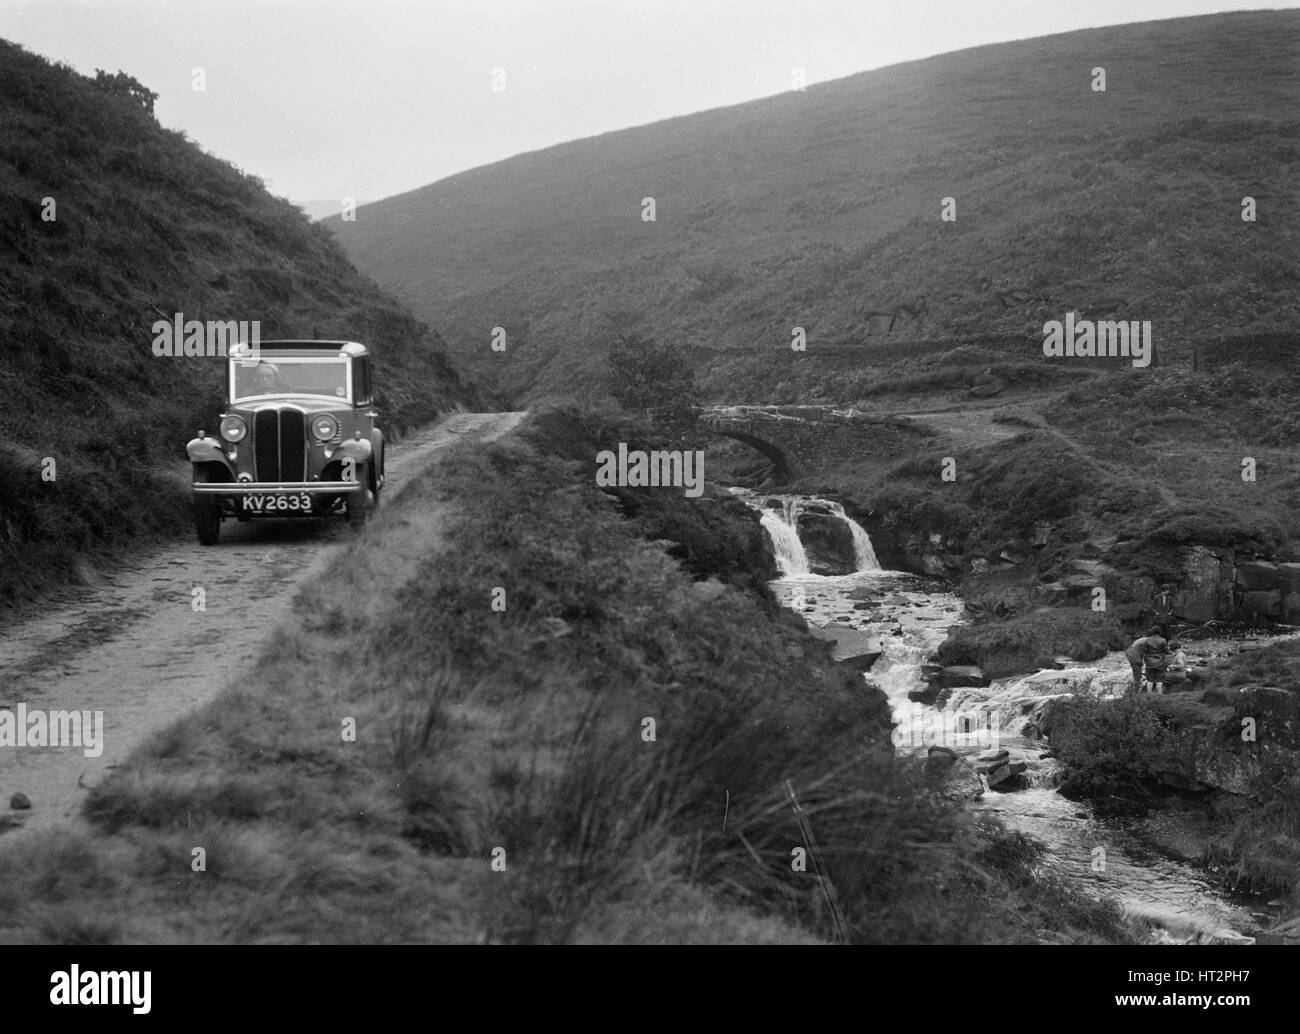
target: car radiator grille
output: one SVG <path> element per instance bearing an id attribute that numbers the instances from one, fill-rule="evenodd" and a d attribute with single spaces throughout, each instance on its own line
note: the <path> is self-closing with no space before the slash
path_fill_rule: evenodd
<path id="1" fill-rule="evenodd" d="M 298 410 L 262 410 L 256 414 L 254 427 L 255 445 L 256 479 L 262 482 L 287 481 L 306 481 L 305 415 Z"/>

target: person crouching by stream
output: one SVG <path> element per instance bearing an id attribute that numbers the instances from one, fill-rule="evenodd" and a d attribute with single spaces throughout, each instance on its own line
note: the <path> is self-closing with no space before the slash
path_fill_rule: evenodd
<path id="1" fill-rule="evenodd" d="M 1168 666 L 1164 674 L 1161 689 L 1162 693 L 1188 681 L 1188 662 L 1180 640 L 1173 639 L 1168 641 Z"/>
<path id="2" fill-rule="evenodd" d="M 1152 628 L 1148 635 L 1135 640 L 1126 651 L 1125 655 L 1130 664 L 1133 677 L 1129 695 L 1137 695 L 1141 690 L 1144 667 L 1150 672 L 1158 672 L 1162 678 L 1165 670 L 1168 666 L 1168 642 L 1159 632 L 1159 628 Z M 1148 676 L 1149 681 L 1156 681 Z"/>

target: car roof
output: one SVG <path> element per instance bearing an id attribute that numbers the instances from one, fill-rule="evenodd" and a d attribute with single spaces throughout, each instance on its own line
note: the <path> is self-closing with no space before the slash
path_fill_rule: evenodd
<path id="1" fill-rule="evenodd" d="M 314 339 L 312 340 L 260 340 L 257 345 L 260 353 L 271 352 L 321 357 L 337 357 L 342 353 L 352 357 L 367 356 L 370 352 L 366 346 L 355 341 Z M 229 353 L 231 358 L 244 358 L 240 346 L 233 346 Z"/>

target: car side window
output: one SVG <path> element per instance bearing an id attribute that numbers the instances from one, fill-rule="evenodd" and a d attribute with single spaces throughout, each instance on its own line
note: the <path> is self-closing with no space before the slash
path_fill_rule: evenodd
<path id="1" fill-rule="evenodd" d="M 370 387 L 369 362 L 365 359 L 360 359 L 356 361 L 354 373 L 356 393 L 355 400 L 357 404 L 368 404 L 370 400 Z"/>

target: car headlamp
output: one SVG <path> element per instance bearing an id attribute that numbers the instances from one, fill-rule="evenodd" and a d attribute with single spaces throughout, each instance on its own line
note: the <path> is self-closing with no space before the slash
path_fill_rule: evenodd
<path id="1" fill-rule="evenodd" d="M 335 418 L 327 414 L 320 414 L 313 418 L 311 426 L 313 436 L 321 442 L 330 441 L 338 432 L 338 423 Z"/>
<path id="2" fill-rule="evenodd" d="M 247 426 L 243 419 L 234 415 L 228 415 L 221 420 L 220 427 L 220 434 L 227 442 L 236 443 L 244 439 L 247 434 Z"/>

